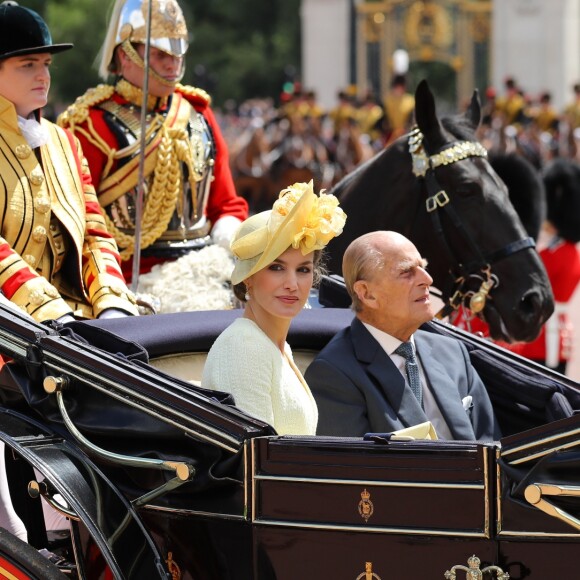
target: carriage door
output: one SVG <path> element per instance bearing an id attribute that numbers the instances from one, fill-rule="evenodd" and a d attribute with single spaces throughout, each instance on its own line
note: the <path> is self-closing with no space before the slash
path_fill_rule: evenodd
<path id="1" fill-rule="evenodd" d="M 254 547 L 254 579 L 259 580 L 302 580 L 335 579 L 339 580 L 415 578 L 443 579 L 456 566 L 468 567 L 468 559 L 475 555 L 483 569 L 496 564 L 497 546 L 494 540 L 495 523 L 493 501 L 495 470 L 491 467 L 496 447 L 470 442 L 417 441 L 377 443 L 360 439 L 268 437 L 253 440 L 250 471 L 252 478 L 251 516 Z"/>
<path id="2" fill-rule="evenodd" d="M 544 580 L 550 578 L 567 578 L 574 568 L 580 548 L 580 414 L 505 438 L 498 454 L 498 535 L 500 542 L 500 555 L 511 578 L 525 578 L 531 580 Z"/>

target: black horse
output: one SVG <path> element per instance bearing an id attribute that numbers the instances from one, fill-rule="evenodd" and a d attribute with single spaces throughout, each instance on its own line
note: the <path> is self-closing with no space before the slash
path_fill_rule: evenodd
<path id="1" fill-rule="evenodd" d="M 491 167 L 484 148 L 476 140 L 474 134 L 480 122 L 481 110 L 478 95 L 475 91 L 465 115 L 439 119 L 436 114 L 435 100 L 425 80 L 416 89 L 416 129 L 398 140 L 338 183 L 331 192 L 338 197 L 348 217 L 344 232 L 329 244 L 329 270 L 340 274 L 342 256 L 349 243 L 358 236 L 374 230 L 395 230 L 410 238 L 429 263 L 429 271 L 444 300 L 454 306 L 464 301 L 488 322 L 492 337 L 509 341 L 533 340 L 553 310 L 553 298 L 549 281 L 535 248 L 533 239 L 528 236 L 509 200 L 506 186 Z"/>

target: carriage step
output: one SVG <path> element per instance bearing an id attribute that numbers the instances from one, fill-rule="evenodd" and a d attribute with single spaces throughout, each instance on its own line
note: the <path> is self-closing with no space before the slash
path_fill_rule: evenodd
<path id="1" fill-rule="evenodd" d="M 77 568 L 75 564 L 64 557 L 54 553 L 45 548 L 43 548 L 37 551 L 44 557 L 59 568 L 60 571 L 71 578 L 77 578 Z"/>

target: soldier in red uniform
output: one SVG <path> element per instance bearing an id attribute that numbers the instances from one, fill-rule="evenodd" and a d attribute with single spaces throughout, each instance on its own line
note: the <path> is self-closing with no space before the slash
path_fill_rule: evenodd
<path id="1" fill-rule="evenodd" d="M 555 160 L 546 170 L 544 177 L 546 196 L 547 214 L 538 237 L 537 221 L 539 216 L 532 208 L 538 203 L 532 200 L 529 193 L 535 189 L 533 182 L 521 187 L 525 175 L 505 176 L 496 168 L 508 186 L 511 200 L 527 231 L 533 237 L 538 238 L 537 247 L 550 281 L 555 301 L 555 312 L 543 327 L 538 337 L 533 342 L 509 344 L 498 342 L 501 346 L 564 374 L 572 352 L 574 332 L 567 314 L 568 305 L 580 281 L 580 252 L 576 244 L 580 241 L 580 167 L 567 160 Z M 450 318 L 455 325 L 485 337 L 490 333 L 487 324 L 478 318 L 470 318 L 470 313 L 462 308 Z"/>
<path id="2" fill-rule="evenodd" d="M 567 314 L 568 304 L 572 297 L 580 280 L 580 252 L 576 244 L 580 241 L 580 168 L 563 160 L 558 160 L 547 168 L 545 176 L 547 207 L 547 219 L 542 229 L 538 243 L 539 254 L 545 266 L 553 291 L 555 302 L 555 312 L 542 329 L 537 339 L 533 342 L 510 345 L 511 350 L 565 374 L 567 363 L 571 355 L 574 337 L 573 329 Z"/>
<path id="3" fill-rule="evenodd" d="M 248 214 L 247 202 L 236 194 L 230 170 L 228 150 L 211 108 L 209 95 L 202 89 L 181 85 L 188 34 L 182 11 L 175 0 L 153 0 L 149 57 L 146 140 L 144 170 L 146 183 L 140 229 L 141 273 L 149 271 L 154 264 L 178 257 L 211 241 L 227 247 L 234 232 Z M 82 95 L 59 118 L 59 124 L 72 130 L 79 139 L 85 152 L 101 205 L 107 214 L 107 224 L 121 250 L 125 274 L 129 279 L 131 272 L 131 258 L 135 251 L 135 224 L 138 190 L 141 132 L 141 110 L 145 80 L 145 61 L 147 0 L 116 0 L 101 56 L 100 74 L 105 79 L 114 74 L 114 84 L 101 84 Z"/>

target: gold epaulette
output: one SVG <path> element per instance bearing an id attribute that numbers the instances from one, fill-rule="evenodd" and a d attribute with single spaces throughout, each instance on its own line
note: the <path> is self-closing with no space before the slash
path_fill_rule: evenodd
<path id="1" fill-rule="evenodd" d="M 189 100 L 194 100 L 203 105 L 208 106 L 211 104 L 211 96 L 203 89 L 187 85 L 183 85 L 179 83 L 176 86 L 176 91 L 182 94 Z"/>
<path id="2" fill-rule="evenodd" d="M 68 127 L 85 122 L 89 115 L 90 108 L 111 98 L 115 90 L 114 86 L 105 84 L 100 84 L 95 87 L 89 89 L 82 95 L 77 98 L 74 103 L 69 106 L 57 119 L 57 124 L 63 127 Z"/>

